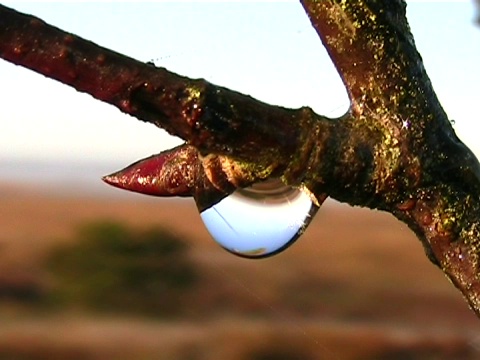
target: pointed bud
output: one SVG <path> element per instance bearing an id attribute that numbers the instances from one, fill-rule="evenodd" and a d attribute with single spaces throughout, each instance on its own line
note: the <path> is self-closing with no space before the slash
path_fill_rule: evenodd
<path id="1" fill-rule="evenodd" d="M 160 196 L 193 196 L 195 184 L 195 168 L 201 165 L 198 159 L 197 151 L 192 147 L 185 145 L 180 146 L 139 161 L 122 170 L 102 178 L 102 180 L 111 185 L 122 189 L 149 195 Z"/>

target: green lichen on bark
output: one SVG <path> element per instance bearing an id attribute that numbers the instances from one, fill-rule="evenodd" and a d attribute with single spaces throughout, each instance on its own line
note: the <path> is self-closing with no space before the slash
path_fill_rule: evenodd
<path id="1" fill-rule="evenodd" d="M 349 203 L 389 211 L 413 229 L 423 243 L 429 258 L 443 270 L 450 279 L 464 294 L 477 315 L 480 309 L 479 258 L 480 244 L 478 230 L 480 226 L 480 169 L 476 157 L 457 137 L 435 94 L 418 53 L 405 16 L 406 6 L 404 1 L 365 0 L 361 1 L 304 1 L 303 4 L 340 74 L 349 93 L 352 105 L 349 117 L 338 124 L 346 130 L 332 132 L 345 135 L 334 144 L 341 149 L 328 151 L 339 155 L 334 166 L 338 171 L 316 183 L 324 165 L 320 161 L 311 173 L 310 187 L 315 188 L 314 192 L 325 192 L 331 196 Z M 356 175 L 344 176 L 349 166 L 354 166 Z M 362 182 L 357 173 L 364 174 Z"/>

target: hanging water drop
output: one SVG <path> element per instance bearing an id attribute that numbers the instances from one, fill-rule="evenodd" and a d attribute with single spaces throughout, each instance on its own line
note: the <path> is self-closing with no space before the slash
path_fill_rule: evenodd
<path id="1" fill-rule="evenodd" d="M 236 191 L 201 212 L 201 216 L 212 237 L 225 249 L 239 256 L 251 258 L 260 258 L 274 255 L 286 249 L 303 233 L 318 209 L 308 194 L 298 189 L 286 185 L 279 179 L 270 179 Z M 210 203 L 218 200 L 223 195 L 219 191 L 208 186 L 198 189 L 191 180 L 196 173 L 191 169 L 203 165 L 197 162 L 197 150 L 189 146 L 180 146 L 137 162 L 122 170 L 102 178 L 105 182 L 118 188 L 156 196 L 192 196 L 196 198 L 198 209 L 204 209 Z M 191 166 L 178 166 L 179 159 L 183 162 L 190 162 Z M 199 186 L 204 183 L 198 181 Z"/>
<path id="2" fill-rule="evenodd" d="M 242 257 L 255 258 L 261 258 L 274 255 L 286 249 L 303 233 L 318 209 L 307 194 L 297 189 L 283 184 L 280 179 L 272 179 L 264 182 L 257 183 L 247 188 L 239 189 L 213 206 L 202 212 L 201 217 L 210 233 L 217 243 L 228 251 Z"/>

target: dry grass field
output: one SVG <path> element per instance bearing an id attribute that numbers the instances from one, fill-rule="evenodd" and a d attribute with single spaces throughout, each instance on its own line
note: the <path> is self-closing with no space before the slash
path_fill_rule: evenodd
<path id="1" fill-rule="evenodd" d="M 3 184 L 0 188 L 0 359 L 168 359 L 191 360 L 218 359 L 241 360 L 346 359 L 480 359 L 480 322 L 468 308 L 460 294 L 426 258 L 420 243 L 406 227 L 387 214 L 326 202 L 305 234 L 287 251 L 274 257 L 256 261 L 239 258 L 225 252 L 211 240 L 198 215 L 193 201 L 152 199 L 138 195 L 115 197 L 90 196 L 80 193 L 54 195 L 52 191 L 34 191 L 27 188 Z M 76 307 L 40 308 L 34 303 L 50 288 L 50 278 L 43 265 L 51 250 L 73 241 L 78 226 L 100 220 L 114 221 L 136 228 L 159 226 L 169 229 L 185 242 L 188 259 L 194 264 L 199 280 L 192 290 L 181 296 L 165 292 L 163 297 L 176 296 L 171 301 L 182 306 L 181 315 L 167 318 L 120 313 L 99 313 Z"/>

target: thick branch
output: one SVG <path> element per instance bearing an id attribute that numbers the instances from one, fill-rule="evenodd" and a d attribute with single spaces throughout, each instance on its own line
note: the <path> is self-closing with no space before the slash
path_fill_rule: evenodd
<path id="1" fill-rule="evenodd" d="M 339 147 L 336 170 L 330 178 L 335 181 L 318 181 L 318 174 L 326 170 L 320 162 L 310 181 L 317 190 L 351 203 L 387 210 L 411 227 L 423 242 L 429 258 L 441 268 L 466 297 L 474 310 L 480 313 L 480 233 L 480 166 L 474 155 L 456 136 L 434 92 L 414 43 L 405 15 L 406 4 L 403 0 L 323 1 L 304 0 L 303 4 L 343 80 L 351 97 L 353 119 L 349 119 L 350 135 Z M 352 182 L 351 178 L 359 180 L 359 171 L 363 176 L 362 181 Z M 353 175 L 349 169 L 356 168 Z"/>

